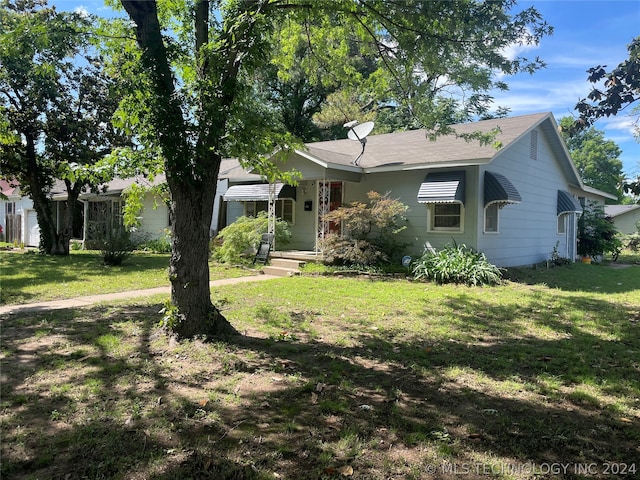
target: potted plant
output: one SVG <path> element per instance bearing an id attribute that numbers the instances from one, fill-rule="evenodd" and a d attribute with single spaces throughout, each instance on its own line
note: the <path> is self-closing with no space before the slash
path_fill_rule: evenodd
<path id="1" fill-rule="evenodd" d="M 583 208 L 584 209 L 578 223 L 578 235 L 577 252 L 582 258 L 582 263 L 591 263 L 592 258 L 609 253 L 616 254 L 621 249 L 621 243 L 617 235 L 617 231 L 611 218 L 605 215 L 603 207 L 591 202 Z"/>

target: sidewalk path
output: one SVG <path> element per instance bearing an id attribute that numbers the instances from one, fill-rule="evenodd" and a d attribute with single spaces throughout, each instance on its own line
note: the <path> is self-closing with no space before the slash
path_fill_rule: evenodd
<path id="1" fill-rule="evenodd" d="M 8 315 L 20 313 L 44 311 L 60 309 L 74 308 L 88 306 L 98 303 L 113 300 L 125 299 L 150 296 L 160 294 L 170 294 L 170 286 L 164 286 L 155 288 L 95 295 L 27 304 L 23 304 L 0 306 L 0 316 Z M 256 275 L 210 281 L 210 287 L 242 283 L 268 280 L 278 278 L 277 276 L 263 274 L 261 275 Z"/>

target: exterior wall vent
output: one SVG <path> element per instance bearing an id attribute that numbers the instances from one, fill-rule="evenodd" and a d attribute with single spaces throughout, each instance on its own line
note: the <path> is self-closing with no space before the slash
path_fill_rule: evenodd
<path id="1" fill-rule="evenodd" d="M 538 140 L 538 134 L 537 130 L 532 130 L 531 132 L 530 145 L 530 159 L 533 160 L 537 160 Z"/>

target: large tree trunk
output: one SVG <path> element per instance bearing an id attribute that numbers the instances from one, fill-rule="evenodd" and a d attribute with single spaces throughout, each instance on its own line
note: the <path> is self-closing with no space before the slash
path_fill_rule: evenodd
<path id="1" fill-rule="evenodd" d="M 211 302 L 209 282 L 209 257 L 210 225 L 216 188 L 216 182 L 203 183 L 199 186 L 187 185 L 174 185 L 171 189 L 171 203 L 173 235 L 172 252 L 169 271 L 171 286 L 172 303 L 178 307 L 181 320 L 174 330 L 179 336 L 189 338 L 199 335 L 229 335 L 238 333 Z"/>
<path id="2" fill-rule="evenodd" d="M 37 161 L 35 149 L 35 141 L 32 136 L 26 135 L 26 157 L 27 162 L 25 174 L 36 213 L 40 232 L 40 243 L 39 248 L 42 253 L 54 255 L 68 255 L 69 251 L 60 244 L 57 229 L 56 221 L 51 208 L 52 203 L 46 194 L 46 184 L 42 179 L 38 172 Z"/>
<path id="3" fill-rule="evenodd" d="M 172 223 L 172 253 L 170 263 L 170 275 L 172 303 L 177 307 L 180 320 L 174 330 L 180 337 L 193 337 L 197 335 L 225 335 L 238 333 L 211 302 L 209 283 L 209 232 L 220 160 L 219 154 L 213 153 L 215 149 L 216 133 L 222 136 L 223 128 L 215 132 L 207 127 L 206 121 L 198 127 L 201 131 L 196 149 L 188 143 L 188 137 L 191 133 L 182 111 L 161 33 L 155 2 L 140 0 L 122 0 L 123 6 L 136 25 L 137 41 L 142 51 L 142 61 L 151 81 L 153 99 L 149 105 L 153 113 L 153 122 L 156 127 L 165 162 L 165 171 L 171 195 L 170 211 Z M 199 5 L 196 13 L 198 22 L 206 22 L 207 9 Z M 198 47 L 206 40 L 206 28 L 198 28 Z"/>

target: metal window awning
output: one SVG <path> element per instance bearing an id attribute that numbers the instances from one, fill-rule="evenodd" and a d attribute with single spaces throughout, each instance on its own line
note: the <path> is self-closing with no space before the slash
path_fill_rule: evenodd
<path id="1" fill-rule="evenodd" d="M 418 203 L 457 203 L 464 204 L 465 200 L 465 171 L 454 171 L 452 172 L 436 172 L 427 174 L 423 182 L 420 186 L 417 198 Z"/>
<path id="2" fill-rule="evenodd" d="M 485 171 L 484 178 L 484 203 L 485 207 L 490 204 L 494 203 L 503 204 L 514 204 L 521 203 L 522 200 L 520 194 L 510 181 L 504 176 L 500 174 L 487 171 Z"/>
<path id="3" fill-rule="evenodd" d="M 246 185 L 233 185 L 224 193 L 223 198 L 224 201 L 269 201 L 269 184 L 248 184 Z M 296 188 L 282 183 L 277 183 L 273 185 L 276 199 L 296 199 Z"/>
<path id="4" fill-rule="evenodd" d="M 568 213 L 580 213 L 583 211 L 582 207 L 578 201 L 568 192 L 563 190 L 558 190 L 557 199 L 557 215 Z"/>

